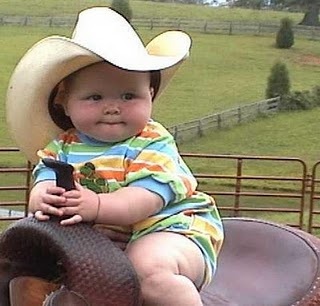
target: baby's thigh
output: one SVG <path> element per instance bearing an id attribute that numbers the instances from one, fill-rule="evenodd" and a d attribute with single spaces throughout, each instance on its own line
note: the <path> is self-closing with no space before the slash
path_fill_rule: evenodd
<path id="1" fill-rule="evenodd" d="M 126 250 L 127 255 L 135 268 L 140 278 L 144 278 L 156 273 L 169 273 L 183 275 L 190 279 L 197 285 L 201 284 L 204 276 L 205 264 L 202 252 L 196 244 L 191 240 L 183 235 L 170 232 L 155 232 L 144 236 L 129 244 Z"/>

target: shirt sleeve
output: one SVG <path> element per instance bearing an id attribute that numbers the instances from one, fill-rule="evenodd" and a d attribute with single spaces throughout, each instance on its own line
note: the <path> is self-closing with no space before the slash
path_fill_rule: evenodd
<path id="1" fill-rule="evenodd" d="M 37 153 L 39 160 L 38 164 L 35 167 L 32 174 L 34 180 L 34 184 L 35 184 L 41 181 L 50 180 L 56 180 L 56 175 L 53 169 L 46 167 L 41 160 L 44 158 L 51 158 L 62 161 L 65 161 L 65 156 L 61 148 L 61 144 L 58 140 L 54 140 L 48 144 L 45 149 L 39 150 Z"/>
<path id="2" fill-rule="evenodd" d="M 141 187 L 146 189 L 157 194 L 162 198 L 164 202 L 164 206 L 173 201 L 175 197 L 175 195 L 171 188 L 168 184 L 159 182 L 155 180 L 150 176 L 145 178 L 137 180 L 138 181 L 133 181 L 129 186 L 137 187 Z"/>

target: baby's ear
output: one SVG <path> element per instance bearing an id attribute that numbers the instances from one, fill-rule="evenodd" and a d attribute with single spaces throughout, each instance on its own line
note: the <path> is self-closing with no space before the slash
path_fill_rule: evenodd
<path id="1" fill-rule="evenodd" d="M 66 89 L 64 83 L 65 82 L 61 82 L 58 86 L 57 93 L 53 101 L 53 104 L 57 106 L 61 106 L 64 110 L 66 113 L 67 99 L 67 94 Z"/>

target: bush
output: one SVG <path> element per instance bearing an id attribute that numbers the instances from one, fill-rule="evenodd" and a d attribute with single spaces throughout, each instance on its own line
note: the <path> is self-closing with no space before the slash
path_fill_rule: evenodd
<path id="1" fill-rule="evenodd" d="M 111 5 L 110 7 L 117 12 L 127 19 L 130 22 L 132 18 L 132 10 L 129 3 L 129 0 L 113 0 Z"/>
<path id="2" fill-rule="evenodd" d="M 288 49 L 292 47 L 294 43 L 294 34 L 292 28 L 292 21 L 288 18 L 283 18 L 281 21 L 281 23 L 279 31 L 277 33 L 276 40 L 276 44 L 277 48 L 283 48 Z"/>
<path id="3" fill-rule="evenodd" d="M 277 61 L 271 69 L 271 72 L 268 78 L 268 82 L 266 92 L 266 98 L 273 98 L 278 96 L 282 96 L 288 94 L 290 90 L 290 84 L 289 73 L 285 64 Z"/>
<path id="4" fill-rule="evenodd" d="M 320 86 L 315 86 L 312 91 L 313 104 L 316 106 L 320 106 Z"/>
<path id="5" fill-rule="evenodd" d="M 313 108 L 315 106 L 313 96 L 310 92 L 310 91 L 305 90 L 307 91 L 296 91 L 292 93 L 282 96 L 279 105 L 279 109 L 282 110 L 305 110 Z"/>

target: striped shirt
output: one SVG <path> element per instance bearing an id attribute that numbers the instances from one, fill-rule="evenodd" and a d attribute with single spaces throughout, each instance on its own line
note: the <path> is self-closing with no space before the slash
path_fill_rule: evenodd
<path id="1" fill-rule="evenodd" d="M 73 129 L 64 132 L 56 139 L 49 143 L 45 149 L 38 151 L 38 155 L 41 159 L 50 157 L 71 164 L 74 168 L 74 179 L 82 185 L 98 193 L 112 192 L 126 186 L 142 187 L 160 195 L 164 202 L 163 210 L 136 225 L 136 229 L 140 231 L 170 216 L 185 212 L 189 215 L 198 213 L 202 216 L 204 222 L 213 227 L 217 235 L 222 237 L 222 224 L 213 199 L 209 195 L 196 191 L 197 181 L 179 154 L 173 137 L 162 125 L 154 121 L 149 121 L 143 131 L 139 134 L 121 142 L 113 143 L 107 143 L 95 140 Z M 55 179 L 55 174 L 53 170 L 45 167 L 40 160 L 33 173 L 36 183 L 40 181 Z"/>

